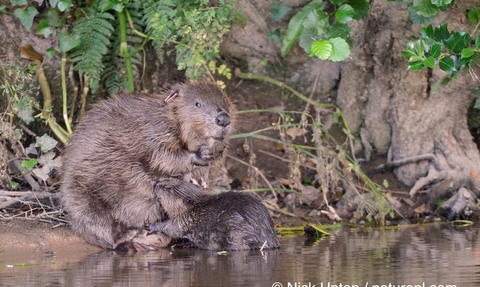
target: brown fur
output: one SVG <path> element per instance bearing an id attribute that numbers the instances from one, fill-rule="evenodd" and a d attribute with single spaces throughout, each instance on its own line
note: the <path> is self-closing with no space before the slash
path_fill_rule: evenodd
<path id="1" fill-rule="evenodd" d="M 173 238 L 186 238 L 195 246 L 202 249 L 217 250 L 243 250 L 264 248 L 266 249 L 279 248 L 279 242 L 274 230 L 273 222 L 265 206 L 256 198 L 246 193 L 240 192 L 227 192 L 214 195 L 207 192 L 197 185 L 174 178 L 160 180 L 156 186 L 155 191 L 169 219 L 150 226 L 150 233 L 154 234 L 163 233 Z"/>
<path id="2" fill-rule="evenodd" d="M 208 181 L 208 171 L 218 166 L 222 159 L 227 144 L 226 139 L 230 133 L 235 117 L 235 109 L 227 97 L 215 84 L 193 83 L 173 86 L 171 92 L 163 95 L 131 94 L 120 95 L 99 103 L 91 110 L 77 127 L 63 155 L 62 183 L 61 188 L 63 205 L 70 217 L 72 228 L 88 242 L 104 248 L 115 249 L 121 243 L 123 247 L 132 246 L 132 242 L 147 249 L 167 245 L 170 239 L 163 236 L 147 236 L 143 226 L 160 221 L 165 217 L 160 204 L 153 194 L 154 183 L 161 177 L 175 177 Z M 229 122 L 218 126 L 218 119 Z"/>

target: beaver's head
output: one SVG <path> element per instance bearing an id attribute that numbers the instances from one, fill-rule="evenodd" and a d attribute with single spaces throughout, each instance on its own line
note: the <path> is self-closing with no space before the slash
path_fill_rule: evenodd
<path id="1" fill-rule="evenodd" d="M 187 84 L 180 84 L 173 87 L 169 95 L 165 100 L 170 107 L 174 115 L 179 120 L 180 136 L 183 144 L 192 152 L 197 151 L 199 147 L 203 145 L 214 151 L 214 154 L 221 154 L 226 147 L 226 140 L 233 130 L 235 122 L 235 108 L 224 92 L 215 83 L 191 83 Z"/>

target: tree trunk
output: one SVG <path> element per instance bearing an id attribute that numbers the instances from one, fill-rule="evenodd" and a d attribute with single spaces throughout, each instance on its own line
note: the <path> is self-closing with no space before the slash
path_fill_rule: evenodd
<path id="1" fill-rule="evenodd" d="M 431 86 L 445 75 L 441 70 L 407 71 L 407 61 L 401 57 L 401 53 L 411 36 L 419 36 L 419 25 L 414 25 L 409 21 L 406 4 L 378 1 L 372 1 L 371 13 L 366 21 L 358 22 L 352 33 L 357 36 L 350 60 L 343 64 L 341 70 L 341 80 L 338 93 L 337 102 L 348 118 L 354 133 L 360 134 L 365 148 L 372 147 L 377 154 L 386 155 L 389 162 L 395 166 L 393 171 L 398 180 L 411 188 L 410 195 L 413 196 L 426 189 L 428 196 L 427 209 L 433 209 L 438 199 L 454 193 L 462 186 L 480 196 L 480 183 L 478 179 L 480 168 L 480 155 L 467 126 L 467 110 L 474 100 L 472 89 L 478 85 L 467 72 L 462 72 L 460 77 L 434 91 Z M 466 18 L 467 10 L 480 5 L 480 1 L 459 1 L 455 7 L 437 17 L 434 26 L 449 21 L 449 30 L 472 31 L 473 27 Z M 369 155 L 370 151 L 366 149 L 365 154 Z"/>

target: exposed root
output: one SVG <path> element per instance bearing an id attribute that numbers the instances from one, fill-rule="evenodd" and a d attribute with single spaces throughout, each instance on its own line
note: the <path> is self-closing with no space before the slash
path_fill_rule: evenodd
<path id="1" fill-rule="evenodd" d="M 383 172 L 395 167 L 397 167 L 408 164 L 413 163 L 424 160 L 428 160 L 432 161 L 433 164 L 436 165 L 436 158 L 434 154 L 424 154 L 422 155 L 414 156 L 399 160 L 388 162 L 373 169 L 373 172 L 376 173 Z"/>

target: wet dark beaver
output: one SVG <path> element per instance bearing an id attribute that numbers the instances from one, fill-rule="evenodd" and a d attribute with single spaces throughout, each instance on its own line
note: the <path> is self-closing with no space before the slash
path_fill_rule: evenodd
<path id="1" fill-rule="evenodd" d="M 195 246 L 202 249 L 217 250 L 239 250 L 279 248 L 279 241 L 274 229 L 273 222 L 265 206 L 256 198 L 244 192 L 227 192 L 216 194 L 211 194 L 197 185 L 173 178 L 159 180 L 154 190 L 170 219 L 148 227 L 150 233 L 163 233 L 173 238 L 186 238 Z"/>
<path id="2" fill-rule="evenodd" d="M 72 228 L 90 244 L 111 249 L 119 248 L 150 249 L 167 245 L 170 239 L 163 235 L 147 236 L 143 226 L 162 220 L 165 215 L 159 202 L 154 195 L 154 185 L 159 178 L 175 176 L 187 180 L 208 182 L 208 173 L 219 166 L 227 145 L 226 137 L 231 133 L 235 113 L 233 105 L 224 93 L 214 84 L 202 83 L 178 84 L 163 95 L 133 94 L 120 95 L 99 103 L 90 111 L 76 128 L 63 156 L 62 183 L 61 187 L 63 205 L 70 217 Z"/>

